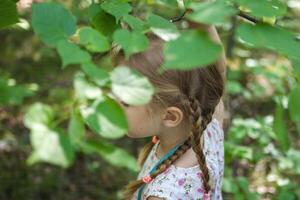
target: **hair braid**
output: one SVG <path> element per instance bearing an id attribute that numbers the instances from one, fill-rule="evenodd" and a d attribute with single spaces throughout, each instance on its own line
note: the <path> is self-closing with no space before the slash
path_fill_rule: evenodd
<path id="1" fill-rule="evenodd" d="M 178 159 L 182 155 L 191 147 L 191 142 L 190 138 L 186 140 L 171 156 L 159 165 L 156 171 L 150 175 L 152 179 L 153 178 L 154 179 L 160 174 L 164 171 Z M 144 184 L 145 184 L 141 178 L 140 180 L 136 180 L 131 182 L 127 185 L 125 187 L 123 193 L 123 199 L 125 200 L 129 200 L 131 199 L 133 194 L 138 190 L 138 188 Z"/>
<path id="2" fill-rule="evenodd" d="M 191 97 L 189 97 L 190 104 L 191 118 L 192 124 L 191 133 L 191 137 L 192 147 L 196 155 L 199 165 L 200 168 L 203 174 L 203 183 L 205 191 L 208 192 L 211 188 L 209 184 L 209 178 L 210 180 L 208 168 L 206 162 L 205 156 L 203 151 L 204 147 L 201 143 L 201 138 L 204 133 L 205 129 L 212 119 L 213 111 L 214 113 L 214 108 L 212 109 L 201 110 L 199 101 L 195 98 Z"/>
<path id="3" fill-rule="evenodd" d="M 142 167 L 144 164 L 148 156 L 151 151 L 152 147 L 153 149 L 154 143 L 151 141 L 147 143 L 142 149 L 139 154 L 137 161 L 139 167 Z"/>

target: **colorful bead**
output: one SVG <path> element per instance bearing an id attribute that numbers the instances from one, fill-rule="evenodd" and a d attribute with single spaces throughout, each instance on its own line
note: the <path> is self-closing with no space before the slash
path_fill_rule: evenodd
<path id="1" fill-rule="evenodd" d="M 207 192 L 209 193 L 205 192 L 204 195 L 204 200 L 210 200 L 211 191 Z"/>
<path id="2" fill-rule="evenodd" d="M 159 140 L 157 136 L 153 136 L 152 139 L 152 141 L 155 145 L 158 141 Z"/>
<path id="3" fill-rule="evenodd" d="M 152 181 L 152 177 L 148 175 L 146 177 L 145 175 L 142 179 L 144 183 L 150 183 Z"/>

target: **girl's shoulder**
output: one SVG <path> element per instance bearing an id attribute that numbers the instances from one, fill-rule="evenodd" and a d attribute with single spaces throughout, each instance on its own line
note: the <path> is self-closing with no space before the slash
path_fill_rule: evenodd
<path id="1" fill-rule="evenodd" d="M 143 192 L 143 200 L 146 200 L 148 197 L 153 196 L 162 198 L 166 200 L 182 199 L 183 200 L 198 200 L 203 199 L 204 193 L 204 189 L 201 177 L 203 173 L 199 169 L 195 168 L 179 168 L 174 165 L 170 165 L 165 171 L 157 176 L 153 181 L 146 185 Z M 214 200 L 218 199 L 218 200 L 222 199 L 221 194 L 221 179 L 215 178 L 215 175 L 211 174 L 211 168 L 210 171 L 210 178 L 213 184 L 211 193 Z"/>
<path id="2" fill-rule="evenodd" d="M 147 197 L 152 196 L 160 197 L 166 199 L 202 199 L 204 193 L 201 175 L 202 173 L 198 165 L 190 167 L 181 167 L 171 164 L 168 169 L 159 175 L 152 181 L 145 186 L 143 193 L 143 199 L 147 199 Z M 219 125 L 217 119 L 213 118 L 212 122 L 207 127 L 204 133 L 204 138 L 205 142 L 204 147 L 204 151 L 206 155 L 206 160 L 210 175 L 210 179 L 212 187 L 212 199 L 222 199 L 221 194 L 221 185 L 223 173 L 224 158 L 223 141 L 223 131 Z M 139 179 L 148 174 L 152 167 L 158 160 L 158 159 L 155 153 L 159 143 L 156 143 L 149 154 L 141 171 L 138 176 Z"/>
<path id="3" fill-rule="evenodd" d="M 224 145 L 223 144 L 224 134 L 219 122 L 217 119 L 213 118 L 211 122 L 208 125 L 206 129 L 203 134 L 203 136 L 201 140 L 202 145 L 204 139 L 204 151 L 206 158 L 208 162 L 214 160 L 214 162 L 217 158 L 221 159 L 221 154 L 223 150 Z M 178 167 L 189 168 L 193 166 L 197 167 L 198 163 L 196 155 L 192 148 L 191 148 L 177 160 L 175 161 L 174 165 Z"/>

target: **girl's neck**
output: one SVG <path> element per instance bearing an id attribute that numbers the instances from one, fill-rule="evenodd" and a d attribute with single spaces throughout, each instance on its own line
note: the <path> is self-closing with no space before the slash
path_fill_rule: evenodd
<path id="1" fill-rule="evenodd" d="M 159 142 L 156 152 L 156 156 L 159 158 L 160 158 L 164 155 L 174 147 L 178 144 L 183 142 L 188 138 L 188 134 L 186 133 L 182 133 L 174 131 L 175 132 L 167 133 L 162 133 L 158 135 L 160 141 Z"/>

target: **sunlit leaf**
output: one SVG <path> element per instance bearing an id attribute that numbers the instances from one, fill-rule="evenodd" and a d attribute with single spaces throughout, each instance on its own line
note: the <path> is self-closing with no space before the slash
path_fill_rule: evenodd
<path id="1" fill-rule="evenodd" d="M 54 119 L 54 112 L 51 107 L 45 104 L 39 103 L 35 103 L 28 109 L 25 115 L 24 119 L 24 123 L 31 131 L 30 136 L 30 140 L 33 147 L 33 152 L 27 160 L 27 164 L 33 164 L 37 162 L 46 162 L 64 167 L 67 167 L 71 165 L 75 157 L 74 152 L 68 137 L 63 131 L 57 128 L 52 128 L 52 122 Z"/>
<path id="2" fill-rule="evenodd" d="M 163 39 L 167 41 L 174 39 L 176 39 L 179 35 L 179 33 L 176 26 L 166 19 L 162 17 L 151 13 L 151 14 L 148 15 L 147 22 L 150 27 L 151 31 L 158 36 Z"/>
<path id="3" fill-rule="evenodd" d="M 41 124 L 49 126 L 50 124 L 53 120 L 55 115 L 53 109 L 49 106 L 45 104 L 37 102 L 30 106 L 27 110 L 24 117 L 24 123 L 27 128 L 34 128 L 35 125 L 37 125 Z"/>
<path id="4" fill-rule="evenodd" d="M 37 162 L 46 162 L 64 167 L 69 167 L 73 162 L 75 157 L 74 150 L 66 134 L 61 131 L 51 129 L 44 125 L 40 124 L 34 127 L 31 131 L 30 137 L 31 143 L 34 149 L 27 161 L 28 164 L 33 164 Z"/>
<path id="5" fill-rule="evenodd" d="M 138 71 L 124 66 L 119 66 L 114 69 L 111 73 L 111 78 L 112 84 L 111 88 L 113 93 L 123 101 L 127 103 L 127 104 L 138 105 L 142 105 L 148 103 L 151 99 L 154 92 L 154 89 L 147 77 L 141 75 Z"/>
<path id="6" fill-rule="evenodd" d="M 82 115 L 85 121 L 89 126 L 92 130 L 103 137 L 112 139 L 119 138 L 125 135 L 125 134 L 128 129 L 127 119 L 125 114 L 123 110 L 117 102 L 107 96 L 105 100 L 98 100 L 94 101 L 93 105 L 89 107 L 82 107 L 81 110 Z"/>
<path id="7" fill-rule="evenodd" d="M 96 85 L 88 81 L 85 77 L 83 73 L 79 72 L 75 74 L 74 79 L 74 83 L 75 93 L 76 97 L 82 100 L 87 99 L 99 99 L 103 98 L 102 94 L 102 90 Z"/>

